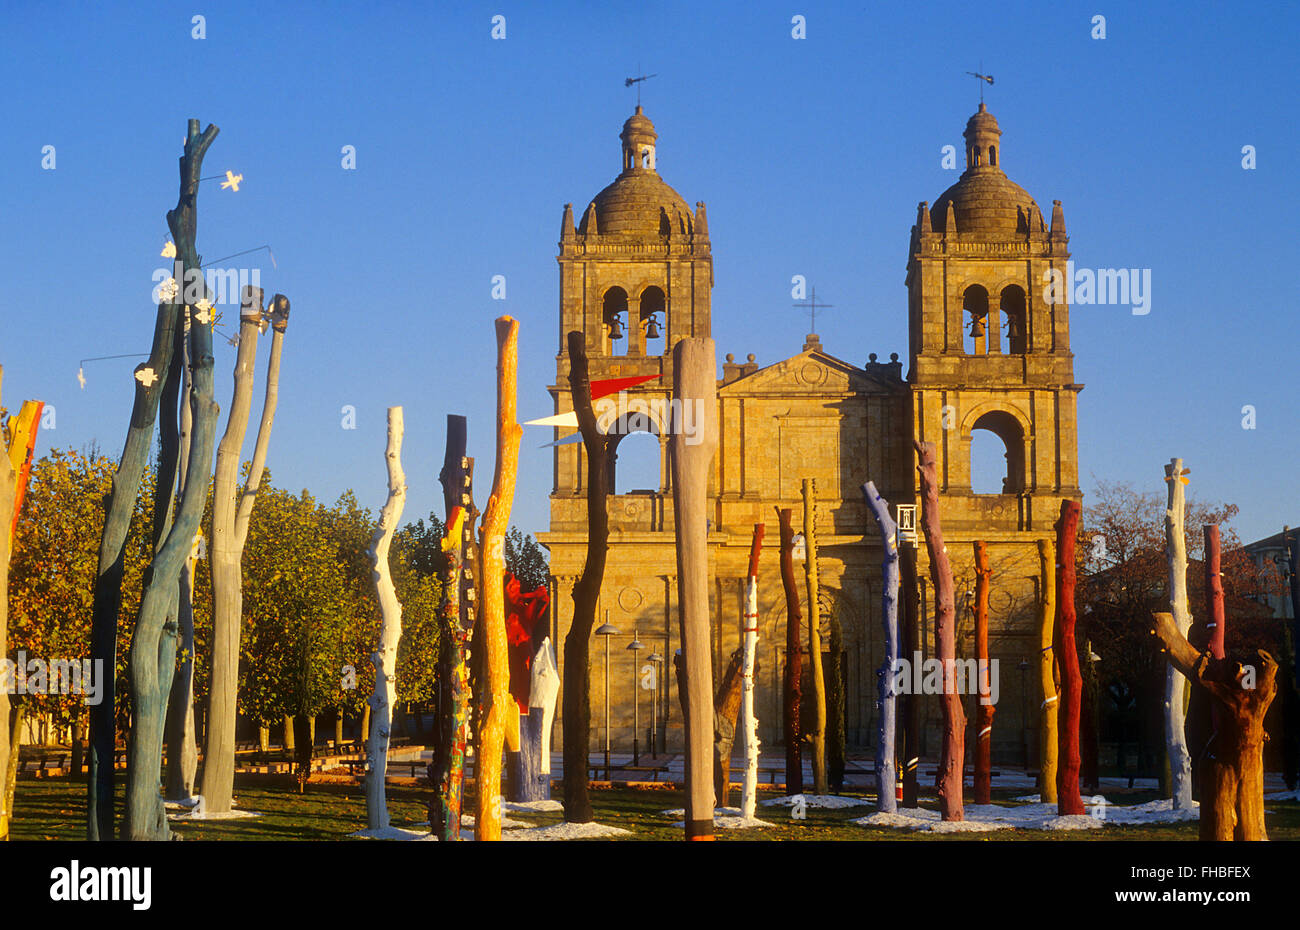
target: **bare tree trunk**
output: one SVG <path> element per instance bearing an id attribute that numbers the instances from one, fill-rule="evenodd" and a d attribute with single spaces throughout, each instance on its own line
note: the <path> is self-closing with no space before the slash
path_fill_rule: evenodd
<path id="1" fill-rule="evenodd" d="M 780 530 L 780 566 L 787 611 L 786 638 L 786 662 L 783 692 L 787 796 L 803 793 L 802 764 L 801 701 L 802 693 L 802 639 L 801 635 L 802 617 L 793 568 L 793 543 L 792 508 L 777 508 Z"/>
<path id="2" fill-rule="evenodd" d="M 764 523 L 755 523 L 753 529 L 745 595 L 745 605 L 741 632 L 743 639 L 743 688 L 741 712 L 741 730 L 745 760 L 745 771 L 742 786 L 741 810 L 744 818 L 749 819 L 755 817 L 758 768 L 760 745 L 754 708 L 755 664 L 758 633 L 758 566 L 765 530 Z"/>
<path id="3" fill-rule="evenodd" d="M 567 345 L 570 363 L 569 385 L 574 409 L 577 413 L 587 465 L 586 477 L 588 533 L 586 554 L 583 571 L 573 590 L 573 619 L 564 644 L 562 705 L 564 777 L 564 816 L 568 823 L 586 823 L 594 819 L 588 792 L 588 774 L 590 727 L 590 642 L 606 563 L 609 530 L 607 504 L 608 486 L 608 440 L 599 430 L 592 406 L 590 378 L 583 334 L 574 330 L 568 334 Z"/>
<path id="4" fill-rule="evenodd" d="M 884 628 L 883 662 L 877 673 L 880 712 L 876 751 L 875 770 L 878 796 L 877 811 L 893 813 L 897 810 L 895 741 L 896 731 L 896 711 L 895 678 L 898 667 L 898 616 L 899 556 L 897 544 L 897 525 L 889 511 L 889 502 L 879 494 L 873 482 L 869 481 L 861 487 L 866 503 L 876 522 L 880 535 L 883 555 L 882 566 L 882 624 Z"/>
<path id="5" fill-rule="evenodd" d="M 669 443 L 672 472 L 681 638 L 688 702 L 685 725 L 687 789 L 685 831 L 687 840 L 713 840 L 714 795 L 711 770 L 713 724 L 711 719 L 712 673 L 708 587 L 708 481 L 718 441 L 715 345 L 708 337 L 687 337 L 678 342 L 673 349 L 673 410 L 682 411 L 690 404 L 695 410 L 696 435 L 687 435 L 683 421 L 674 421 Z"/>
<path id="6" fill-rule="evenodd" d="M 814 728 L 811 734 L 812 768 L 815 794 L 822 795 L 828 794 L 826 767 L 826 685 L 824 675 L 820 631 L 820 607 L 816 535 L 816 495 L 814 479 L 804 478 L 801 484 L 804 508 L 805 568 L 805 581 L 807 596 L 808 647 L 810 656 L 814 703 Z"/>
<path id="7" fill-rule="evenodd" d="M 1052 540 L 1040 539 L 1038 543 L 1040 590 L 1039 617 L 1040 644 L 1039 677 L 1041 699 L 1040 708 L 1040 770 L 1039 777 L 1040 803 L 1057 805 L 1058 730 L 1059 692 L 1057 685 L 1057 664 L 1054 645 L 1055 603 L 1055 546 Z"/>
<path id="8" fill-rule="evenodd" d="M 367 754 L 366 794 L 368 828 L 374 831 L 390 826 L 385 794 L 385 784 L 392 714 L 396 698 L 396 660 L 402 629 L 402 607 L 397 597 L 389 566 L 389 552 L 393 536 L 400 521 L 406 497 L 405 475 L 400 461 L 404 429 L 403 407 L 394 406 L 387 409 L 387 443 L 386 456 L 389 492 L 370 549 L 374 580 L 382 617 L 379 644 L 370 659 L 375 668 L 375 683 L 370 701 L 376 724 L 372 729 Z"/>
<path id="9" fill-rule="evenodd" d="M 1059 725 L 1058 811 L 1059 815 L 1083 815 L 1085 811 L 1080 792 L 1080 757 L 1079 734 L 1081 711 L 1082 682 L 1075 636 L 1076 617 L 1075 602 L 1075 584 L 1076 580 L 1075 549 L 1081 506 L 1077 501 L 1062 501 L 1061 515 L 1056 524 L 1058 560 L 1056 570 L 1057 597 L 1054 648 L 1060 668 L 1062 703 Z"/>
<path id="10" fill-rule="evenodd" d="M 1170 612 L 1155 612 L 1152 633 L 1161 641 L 1170 661 L 1190 681 L 1207 689 L 1219 710 L 1222 729 L 1216 732 L 1201 775 L 1200 837 L 1201 841 L 1268 840 L 1264 821 L 1263 770 L 1264 717 L 1276 693 L 1277 662 L 1264 650 L 1257 651 L 1258 668 L 1233 660 L 1215 658 L 1208 652 L 1198 653 L 1187 640 Z"/>
<path id="11" fill-rule="evenodd" d="M 491 494 L 485 507 L 481 533 L 483 610 L 488 707 L 479 735 L 480 753 L 476 761 L 476 840 L 499 840 L 501 835 L 500 813 L 501 773 L 508 721 L 518 724 L 518 707 L 509 693 L 509 667 L 504 598 L 505 559 L 504 544 L 516 485 L 522 428 L 517 421 L 516 406 L 519 322 L 507 315 L 495 320 L 498 349 L 496 448 L 495 472 Z"/>
<path id="12" fill-rule="evenodd" d="M 938 657 L 942 666 L 943 684 L 942 704 L 944 733 L 937 785 L 943 821 L 963 821 L 964 739 L 965 717 L 955 678 L 955 654 L 956 624 L 954 590 L 950 561 L 944 543 L 939 510 L 934 443 L 914 441 L 917 453 L 922 505 L 921 523 L 926 542 L 935 594 L 936 632 Z"/>
<path id="13" fill-rule="evenodd" d="M 1169 575 L 1168 589 L 1170 610 L 1180 633 L 1186 637 L 1191 625 L 1191 616 L 1188 606 L 1186 584 L 1187 561 L 1184 531 L 1186 470 L 1180 458 L 1174 458 L 1165 468 L 1168 497 L 1165 523 L 1166 535 L 1166 552 Z M 1181 672 L 1171 665 L 1166 670 L 1165 709 L 1165 726 L 1166 746 L 1171 772 L 1171 793 L 1174 810 L 1190 809 L 1193 805 L 1190 760 L 1185 730 L 1187 683 Z"/>
<path id="14" fill-rule="evenodd" d="M 990 685 L 988 629 L 989 621 L 988 614 L 991 573 L 987 543 L 983 541 L 975 541 L 974 548 L 976 578 L 975 613 L 976 653 L 978 681 L 977 729 L 974 766 L 973 795 L 975 804 L 991 804 L 991 733 L 995 709 L 992 702 Z"/>

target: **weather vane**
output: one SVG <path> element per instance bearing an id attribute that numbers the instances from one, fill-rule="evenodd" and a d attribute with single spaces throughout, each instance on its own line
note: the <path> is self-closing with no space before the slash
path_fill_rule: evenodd
<path id="1" fill-rule="evenodd" d="M 796 308 L 806 310 L 810 312 L 810 333 L 816 333 L 815 320 L 816 311 L 819 307 L 823 309 L 833 308 L 834 305 L 823 303 L 819 303 L 816 299 L 815 285 L 811 290 L 810 296 L 805 301 L 797 302 L 791 306 Z"/>
<path id="2" fill-rule="evenodd" d="M 641 106 L 640 90 L 641 92 L 641 84 L 651 78 L 658 76 L 657 74 L 648 74 L 635 77 L 629 77 L 625 79 L 625 87 L 629 88 L 635 86 L 637 90 L 637 106 Z"/>
<path id="3" fill-rule="evenodd" d="M 980 102 L 982 105 L 984 101 L 983 94 L 984 82 L 991 86 L 994 84 L 994 76 L 975 72 L 966 72 L 969 76 L 974 76 L 982 82 L 980 86 Z M 980 66 L 982 68 L 982 62 Z"/>

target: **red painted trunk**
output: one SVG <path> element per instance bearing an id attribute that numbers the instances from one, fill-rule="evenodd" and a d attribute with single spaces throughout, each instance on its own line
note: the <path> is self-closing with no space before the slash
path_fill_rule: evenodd
<path id="1" fill-rule="evenodd" d="M 1059 730 L 1058 811 L 1061 816 L 1086 814 L 1080 793 L 1079 780 L 1081 763 L 1079 738 L 1082 696 L 1082 681 L 1075 638 L 1076 615 L 1075 604 L 1075 586 L 1076 582 L 1075 549 L 1081 506 L 1077 501 L 1062 501 L 1061 515 L 1057 523 L 1056 605 L 1054 647 L 1061 675 L 1061 704 Z"/>
<path id="2" fill-rule="evenodd" d="M 944 731 L 939 770 L 936 781 L 943 821 L 960 821 L 964 819 L 962 792 L 964 768 L 964 730 L 966 721 L 960 696 L 957 692 L 955 668 L 955 611 L 953 578 L 940 524 L 934 443 L 914 442 L 919 458 L 917 468 L 920 479 L 922 507 L 921 524 L 925 537 L 935 595 L 937 650 L 943 671 L 943 692 L 941 705 Z"/>
<path id="3" fill-rule="evenodd" d="M 974 801 L 978 804 L 991 804 L 991 733 L 995 709 L 990 700 L 988 622 L 989 591 L 991 574 L 987 544 L 983 541 L 975 541 L 974 546 L 976 575 L 975 614 L 976 654 L 979 685 L 974 781 Z"/>
<path id="4" fill-rule="evenodd" d="M 1221 551 L 1219 527 L 1216 523 L 1203 526 L 1204 536 L 1204 558 L 1207 626 L 1209 635 L 1207 647 L 1214 659 L 1225 659 L 1225 624 L 1224 591 L 1221 575 Z"/>

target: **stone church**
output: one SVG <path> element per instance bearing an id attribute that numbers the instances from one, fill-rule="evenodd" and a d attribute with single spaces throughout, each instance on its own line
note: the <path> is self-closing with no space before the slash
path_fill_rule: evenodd
<path id="1" fill-rule="evenodd" d="M 779 573 L 777 508 L 793 508 L 796 532 L 802 527 L 801 479 L 815 478 L 823 650 L 829 649 L 832 615 L 842 630 L 841 663 L 847 745 L 871 747 L 876 723 L 877 670 L 882 661 L 881 546 L 859 487 L 869 478 L 891 503 L 918 504 L 913 439 L 936 442 L 943 528 L 957 579 L 958 656 L 973 656 L 973 540 L 987 540 L 992 555 L 991 656 L 999 662 L 999 699 L 993 734 L 995 759 L 1037 759 L 1038 539 L 1050 538 L 1063 499 L 1078 499 L 1076 400 L 1067 306 L 1043 300 L 1044 270 L 1064 267 L 1069 256 L 1062 207 L 1055 201 L 1049 226 L 1035 200 L 1004 173 L 998 122 L 982 103 L 965 127 L 966 171 L 932 206 L 920 202 L 910 237 L 906 278 L 909 343 L 906 361 L 842 360 L 810 334 L 799 353 L 766 366 L 725 356 L 718 385 L 720 443 L 711 478 L 709 528 L 714 680 L 740 642 L 742 603 L 752 527 L 761 520 L 768 530 L 761 560 L 756 712 L 764 747 L 782 743 L 781 676 L 785 661 L 786 607 Z M 671 658 L 679 646 L 673 507 L 664 424 L 653 413 L 672 392 L 671 349 L 684 336 L 711 336 L 713 257 L 705 204 L 692 206 L 656 173 L 656 129 L 638 106 L 621 131 L 621 172 L 588 205 L 576 223 L 571 204 L 564 207 L 559 246 L 560 298 L 554 410 L 571 411 L 565 333 L 583 331 L 593 379 L 655 376 L 626 392 L 625 409 L 650 409 L 648 436 L 631 436 L 618 424 L 609 507 L 610 547 L 597 621 L 618 631 L 592 641 L 592 748 L 604 747 L 606 675 L 611 695 L 611 737 L 616 753 L 632 747 L 634 707 L 640 748 L 680 749 L 684 732 Z M 587 526 L 584 452 L 580 441 L 555 445 L 550 530 L 537 538 L 550 552 L 553 599 L 552 633 L 559 652 L 572 618 L 571 590 L 584 565 Z M 1001 493 L 972 493 L 971 436 L 982 429 L 1006 447 Z M 658 441 L 658 480 L 654 487 L 624 491 L 618 483 L 619 458 L 651 452 Z M 934 655 L 933 601 L 923 540 L 919 543 L 924 656 Z M 922 702 L 927 731 L 922 752 L 938 751 L 939 702 L 931 696 Z M 806 602 L 802 565 L 796 561 L 801 605 Z M 861 358 L 855 347 L 831 348 Z"/>

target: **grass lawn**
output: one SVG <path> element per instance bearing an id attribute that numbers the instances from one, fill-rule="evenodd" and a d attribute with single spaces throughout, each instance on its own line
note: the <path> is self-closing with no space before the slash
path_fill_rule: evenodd
<path id="1" fill-rule="evenodd" d="M 266 778 L 256 782 L 241 782 L 236 789 L 240 808 L 262 812 L 260 818 L 210 822 L 172 821 L 172 828 L 184 840 L 340 840 L 365 827 L 365 800 L 360 786 L 326 784 L 309 786 L 306 795 Z M 1103 830 L 1047 832 L 1022 830 L 937 835 L 853 826 L 848 821 L 871 813 L 874 808 L 864 796 L 862 807 L 827 810 L 807 808 L 805 820 L 793 820 L 787 807 L 758 807 L 758 817 L 774 826 L 737 832 L 718 830 L 718 840 L 847 840 L 956 841 L 1053 839 L 1066 841 L 1129 840 L 1197 840 L 1196 821 L 1169 825 L 1109 826 Z M 86 781 L 69 778 L 19 781 L 16 792 L 13 840 L 79 840 L 85 837 Z M 635 836 L 614 839 L 680 841 L 683 834 L 662 811 L 685 806 L 684 791 L 672 789 L 646 790 L 619 787 L 591 792 L 597 822 L 630 830 Z M 388 786 L 388 801 L 392 825 L 413 829 L 426 820 L 427 788 Z M 1268 829 L 1271 840 L 1300 839 L 1300 804 L 1288 801 L 1268 801 Z M 556 813 L 505 813 L 508 818 L 536 825 L 561 823 L 563 815 Z M 1156 799 L 1153 791 L 1115 791 L 1107 797 L 1117 804 L 1136 804 Z M 994 801 L 1008 801 L 1024 790 L 994 791 Z M 119 815 L 124 808 L 123 791 L 119 781 Z M 778 795 L 772 791 L 760 791 L 760 801 Z M 466 810 L 472 812 L 472 795 L 467 799 Z M 732 805 L 738 804 L 739 792 L 733 792 Z"/>

